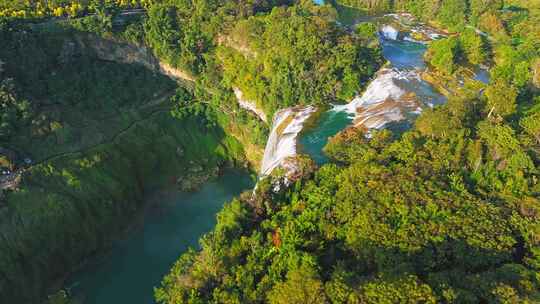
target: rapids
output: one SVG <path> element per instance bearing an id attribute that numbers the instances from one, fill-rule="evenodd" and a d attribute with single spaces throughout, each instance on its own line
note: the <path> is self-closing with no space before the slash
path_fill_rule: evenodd
<path id="1" fill-rule="evenodd" d="M 390 63 L 380 69 L 363 93 L 357 96 L 346 105 L 336 105 L 321 115 L 314 128 L 303 131 L 299 139 L 299 143 L 302 152 L 309 154 L 318 164 L 323 164 L 327 160 L 322 150 L 329 138 L 348 126 L 360 127 L 366 129 L 369 137 L 369 130 L 393 126 L 398 126 L 400 131 L 409 127 L 416 117 L 427 107 L 431 107 L 445 102 L 446 98 L 433 89 L 431 85 L 421 79 L 420 73 L 427 68 L 423 56 L 428 47 L 424 44 L 411 38 L 411 32 L 423 33 L 431 39 L 442 35 L 432 29 L 418 25 L 410 26 L 408 32 L 400 32 L 393 26 L 379 22 L 380 26 L 379 39 L 383 51 L 383 55 Z M 391 18 L 392 22 L 399 19 L 399 15 L 388 15 L 381 18 Z M 372 18 L 367 21 L 378 21 Z"/>

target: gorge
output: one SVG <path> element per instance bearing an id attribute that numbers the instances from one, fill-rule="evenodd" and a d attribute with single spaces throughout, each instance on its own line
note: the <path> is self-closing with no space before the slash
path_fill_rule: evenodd
<path id="1" fill-rule="evenodd" d="M 389 66 L 380 70 L 363 93 L 346 105 L 335 105 L 330 110 L 322 112 L 320 118 L 311 126 L 307 130 L 303 130 L 306 120 L 318 110 L 314 107 L 300 107 L 283 109 L 275 113 L 260 170 L 261 177 L 269 175 L 289 158 L 293 158 L 299 153 L 306 153 L 320 165 L 327 161 L 322 149 L 331 137 L 348 127 L 359 125 L 367 129 L 380 129 L 392 123 L 411 123 L 419 112 L 418 108 L 432 107 L 445 101 L 445 97 L 437 93 L 426 83 L 419 78 L 417 72 L 425 67 L 423 57 L 426 47 L 422 44 L 401 39 L 394 39 L 381 32 L 380 40 L 385 58 L 389 61 Z M 227 174 L 208 184 L 193 194 L 174 196 L 170 193 L 167 200 L 177 211 L 162 211 L 169 213 L 166 217 L 183 216 L 180 212 L 191 212 L 189 208 L 202 208 L 190 218 L 184 217 L 184 224 L 175 224 L 171 219 L 152 216 L 142 229 L 138 231 L 127 240 L 120 243 L 111 253 L 106 262 L 90 267 L 81 274 L 74 277 L 68 286 L 73 292 L 76 298 L 86 299 L 85 303 L 113 303 L 121 299 L 126 301 L 126 294 L 136 302 L 149 303 L 152 293 L 152 288 L 171 266 L 177 255 L 188 247 L 178 248 L 177 245 L 197 247 L 196 240 L 211 228 L 215 214 L 223 203 L 239 193 L 237 189 L 247 190 L 248 183 L 235 183 L 242 178 Z M 223 197 L 201 199 L 201 195 L 207 196 L 209 191 L 227 191 Z M 413 93 L 413 98 L 419 103 L 409 107 L 408 100 L 403 100 L 403 95 Z M 191 228 L 191 221 L 196 217 L 197 228 Z M 165 227 L 175 228 L 174 232 L 164 232 Z M 160 258 L 165 252 L 169 252 L 170 258 Z M 185 235 L 186 239 L 178 240 L 179 235 Z M 140 286 L 136 292 L 131 291 L 135 286 Z M 153 252 L 159 252 L 159 256 L 152 256 Z M 147 259 L 152 260 L 152 264 L 147 263 Z M 176 247 L 167 250 L 172 244 Z M 147 276 L 141 277 L 144 272 Z"/>
<path id="2" fill-rule="evenodd" d="M 537 76 L 538 41 L 535 6 L 509 1 L 527 10 L 495 6 L 480 12 L 477 1 L 451 0 L 465 5 L 424 7 L 430 0 L 392 1 L 257 1 L 144 2 L 74 3 L 60 8 L 17 6 L 0 2 L 0 94 L 0 302 L 57 304 L 158 303 L 267 303 L 271 304 L 336 303 L 534 303 L 540 299 L 538 232 L 540 213 L 538 208 L 540 137 Z M 507 37 L 495 32 L 498 18 L 502 18 Z M 462 15 L 465 23 L 453 25 L 448 20 Z M 437 17 L 425 17 L 430 11 L 437 11 Z"/>

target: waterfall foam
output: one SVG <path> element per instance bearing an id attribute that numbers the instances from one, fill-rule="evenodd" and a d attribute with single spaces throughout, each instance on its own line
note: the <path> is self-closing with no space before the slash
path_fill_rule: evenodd
<path id="1" fill-rule="evenodd" d="M 267 142 L 260 172 L 262 176 L 270 175 L 275 168 L 283 164 L 283 161 L 288 158 L 296 155 L 296 143 L 298 134 L 302 131 L 305 122 L 317 109 L 311 105 L 306 107 L 299 107 L 287 108 L 279 111 L 274 115 L 271 132 Z"/>
<path id="2" fill-rule="evenodd" d="M 390 25 L 384 25 L 381 29 L 381 33 L 385 39 L 396 40 L 397 40 L 399 35 L 399 31 Z"/>
<path id="3" fill-rule="evenodd" d="M 395 69 L 383 68 L 377 73 L 377 77 L 373 80 L 362 95 L 355 98 L 348 104 L 334 106 L 334 111 L 345 111 L 354 116 L 354 125 L 360 127 L 360 126 L 369 129 L 379 129 L 385 126 L 388 122 L 399 121 L 405 119 L 403 112 L 417 112 L 419 109 L 415 94 L 403 89 L 398 82 L 414 81 L 419 80 L 419 75 L 414 71 L 402 71 Z"/>

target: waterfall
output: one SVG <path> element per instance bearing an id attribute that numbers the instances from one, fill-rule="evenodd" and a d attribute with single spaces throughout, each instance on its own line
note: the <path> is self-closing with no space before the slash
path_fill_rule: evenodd
<path id="1" fill-rule="evenodd" d="M 414 71 L 402 71 L 395 69 L 383 68 L 377 73 L 377 77 L 370 83 L 363 95 L 355 97 L 349 104 L 333 106 L 335 111 L 345 111 L 354 116 L 355 122 L 355 126 L 361 126 L 370 129 L 379 129 L 385 126 L 388 122 L 399 121 L 405 119 L 403 112 L 419 112 L 421 109 L 418 104 L 415 94 L 403 89 L 399 84 L 411 81 L 419 81 L 419 75 Z"/>
<path id="2" fill-rule="evenodd" d="M 296 155 L 296 142 L 298 134 L 302 131 L 305 122 L 317 109 L 311 105 L 306 107 L 299 107 L 287 108 L 279 111 L 274 115 L 271 132 L 267 142 L 262 163 L 260 174 L 264 176 L 270 175 L 274 169 L 282 164 L 285 159 Z"/>
<path id="3" fill-rule="evenodd" d="M 386 25 L 381 28 L 381 33 L 385 39 L 396 40 L 397 40 L 399 35 L 399 31 L 393 27 L 389 25 Z"/>

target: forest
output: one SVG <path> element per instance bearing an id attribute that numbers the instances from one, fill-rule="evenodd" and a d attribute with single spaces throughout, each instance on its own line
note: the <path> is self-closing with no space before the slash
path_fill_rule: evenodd
<path id="1" fill-rule="evenodd" d="M 434 72 L 443 76 L 457 76 L 467 67 L 481 65 L 490 66 L 491 83 L 480 96 L 472 83 L 450 92 L 447 104 L 425 111 L 407 133 L 399 134 L 386 130 L 373 133 L 367 139 L 363 130 L 349 129 L 332 139 L 325 149 L 332 163 L 307 171 L 304 178 L 288 189 L 274 193 L 271 178 L 258 183 L 256 196 L 245 195 L 229 203 L 218 216 L 218 223 L 213 231 L 201 239 L 201 250 L 188 252 L 181 257 L 156 292 L 158 303 L 535 303 L 539 301 L 540 233 L 538 166 L 540 159 L 540 125 L 538 85 L 539 11 L 532 3 L 512 1 L 363 1 L 347 3 L 373 12 L 405 10 L 456 33 L 430 44 L 426 58 Z M 259 30 L 257 36 L 264 36 L 266 28 L 247 23 L 240 37 L 251 37 L 248 33 Z M 369 27 L 363 26 L 358 33 L 369 32 Z"/>
<path id="2" fill-rule="evenodd" d="M 447 103 L 424 110 L 406 132 L 348 128 L 331 138 L 324 151 L 330 162 L 319 167 L 306 159 L 301 178 L 288 187 L 275 190 L 281 171 L 259 181 L 254 192 L 248 191 L 228 203 L 219 211 L 215 228 L 200 239 L 200 247 L 184 252 L 154 292 L 157 303 L 540 303 L 540 35 L 540 4 L 524 0 L 340 0 L 319 6 L 309 1 L 279 0 L 248 1 L 114 0 L 0 0 L 0 147 L 20 152 L 18 157 L 0 153 L 0 166 L 16 170 L 27 157 L 38 163 L 23 176 L 19 191 L 0 190 L 0 222 L 3 247 L 0 251 L 0 296 L 14 303 L 38 303 L 51 293 L 51 284 L 92 254 L 105 249 L 143 206 L 142 193 L 179 174 L 200 182 L 206 178 L 189 173 L 194 160 L 206 173 L 224 165 L 257 167 L 270 127 L 240 108 L 233 93 L 237 88 L 271 119 L 276 111 L 290 106 L 316 105 L 322 108 L 349 101 L 366 87 L 385 62 L 374 25 L 367 22 L 349 29 L 339 22 L 339 7 L 352 7 L 367 15 L 406 11 L 448 35 L 428 44 L 425 59 L 435 87 L 446 88 Z M 139 65 L 104 61 L 83 47 L 95 38 L 147 49 L 156 60 L 178 70 L 194 81 L 181 85 Z M 468 72 L 479 66 L 489 68 L 490 83 L 481 88 L 467 78 Z M 46 301 L 51 304 L 69 303 L 64 291 Z M 124 18 L 121 13 L 140 9 L 142 13 Z M 112 131 L 127 129 L 117 140 Z M 104 140 L 96 146 L 93 135 Z M 146 106 L 148 100 L 164 101 Z"/>

